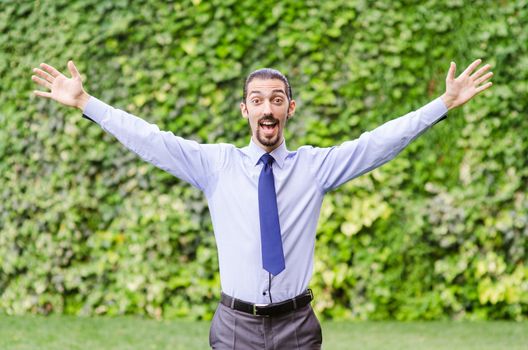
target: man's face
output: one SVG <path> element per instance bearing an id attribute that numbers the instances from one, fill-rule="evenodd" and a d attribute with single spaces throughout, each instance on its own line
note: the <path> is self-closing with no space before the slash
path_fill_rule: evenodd
<path id="1" fill-rule="evenodd" d="M 260 79 L 256 78 L 248 84 L 246 101 L 240 104 L 240 106 L 243 117 L 248 119 L 251 128 L 253 141 L 268 153 L 278 147 L 283 142 L 283 132 L 287 119 L 294 115 L 295 107 L 295 100 L 288 101 L 285 83 L 278 79 Z"/>

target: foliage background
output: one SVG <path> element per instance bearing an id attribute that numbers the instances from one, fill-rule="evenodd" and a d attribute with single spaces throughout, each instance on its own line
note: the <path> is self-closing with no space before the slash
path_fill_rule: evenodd
<path id="1" fill-rule="evenodd" d="M 290 150 L 306 143 L 326 147 L 358 136 L 362 132 L 418 107 L 441 94 L 450 60 L 456 61 L 460 70 L 479 56 L 494 66 L 494 87 L 435 126 L 390 163 L 343 186 L 326 197 L 319 224 L 314 277 L 315 308 L 322 317 L 357 319 L 526 319 L 528 315 L 528 133 L 528 29 L 528 1 L 508 1 L 303 1 L 235 0 L 149 1 L 0 1 L 0 236 L 0 312 L 11 314 L 35 313 L 100 314 L 143 314 L 159 318 L 211 318 L 220 292 L 215 242 L 205 200 L 196 189 L 141 161 L 78 112 L 32 96 L 31 69 L 44 60 L 65 72 L 67 59 L 75 59 L 88 93 L 180 135 L 204 142 L 230 142 L 243 147 L 249 141 L 248 129 L 238 110 L 244 76 L 258 67 L 273 66 L 289 76 L 298 105 L 296 117 L 289 125 L 287 137 Z"/>

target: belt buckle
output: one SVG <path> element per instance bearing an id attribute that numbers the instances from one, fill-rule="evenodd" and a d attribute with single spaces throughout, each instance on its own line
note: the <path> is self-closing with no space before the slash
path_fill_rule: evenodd
<path id="1" fill-rule="evenodd" d="M 264 307 L 268 305 L 269 304 L 253 304 L 253 310 L 252 314 L 255 316 L 259 315 L 257 313 L 258 309 L 256 308 L 260 307 Z"/>

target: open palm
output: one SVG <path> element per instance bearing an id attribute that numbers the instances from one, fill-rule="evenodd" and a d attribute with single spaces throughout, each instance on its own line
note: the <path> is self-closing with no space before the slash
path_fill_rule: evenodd
<path id="1" fill-rule="evenodd" d="M 444 101 L 449 109 L 457 107 L 464 104 L 476 95 L 492 86 L 492 83 L 487 81 L 493 76 L 492 72 L 485 73 L 492 67 L 488 64 L 484 65 L 474 73 L 473 72 L 482 62 L 479 58 L 466 68 L 462 74 L 455 78 L 456 64 L 452 61 L 446 79 L 446 91 L 443 97 Z"/>
<path id="2" fill-rule="evenodd" d="M 32 76 L 32 80 L 38 84 L 50 90 L 49 92 L 34 90 L 35 95 L 42 97 L 49 98 L 68 106 L 79 107 L 86 93 L 83 88 L 81 77 L 77 69 L 72 61 L 68 61 L 68 67 L 72 76 L 70 79 L 50 65 L 43 63 L 39 66 L 43 69 L 35 68 L 32 70 L 37 76 Z"/>

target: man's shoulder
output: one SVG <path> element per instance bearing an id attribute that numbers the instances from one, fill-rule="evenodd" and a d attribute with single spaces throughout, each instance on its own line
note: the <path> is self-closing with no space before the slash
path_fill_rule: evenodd
<path id="1" fill-rule="evenodd" d="M 229 143 L 224 143 L 223 142 L 219 143 L 203 144 L 201 146 L 209 150 L 215 150 L 220 152 L 225 155 L 229 156 L 233 156 L 247 154 L 247 146 L 243 147 L 239 147 L 233 144 Z"/>
<path id="2" fill-rule="evenodd" d="M 328 152 L 330 150 L 336 146 L 326 147 L 322 147 L 310 145 L 302 145 L 294 152 L 299 154 L 300 155 L 314 155 Z"/>
<path id="3" fill-rule="evenodd" d="M 235 145 L 227 143 L 202 143 L 201 145 L 202 147 L 211 148 L 216 148 L 224 150 L 233 150 L 238 149 Z"/>

